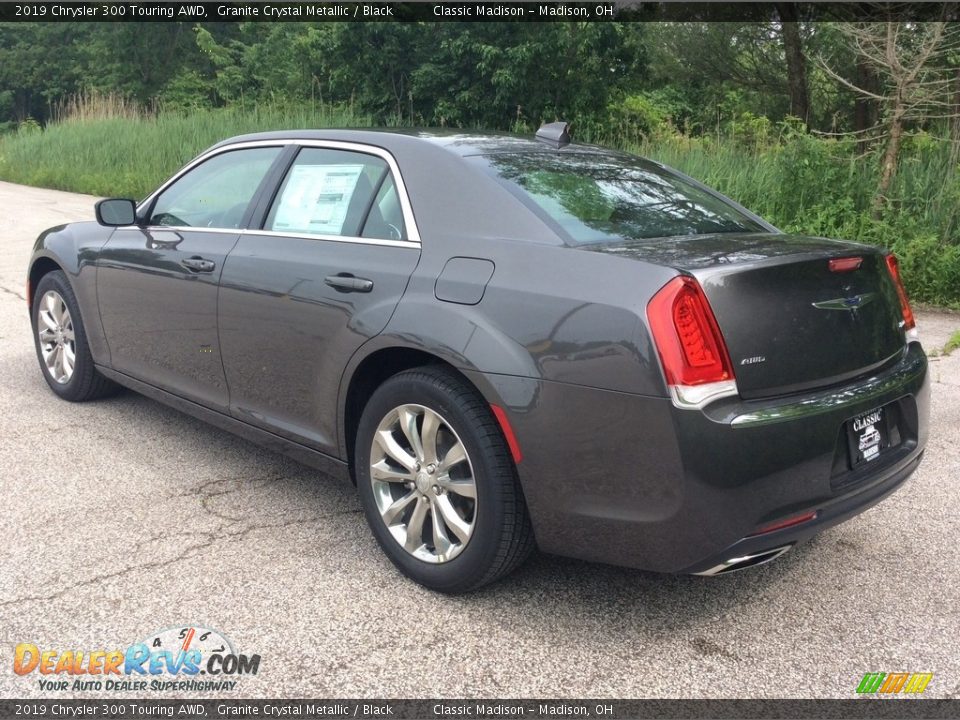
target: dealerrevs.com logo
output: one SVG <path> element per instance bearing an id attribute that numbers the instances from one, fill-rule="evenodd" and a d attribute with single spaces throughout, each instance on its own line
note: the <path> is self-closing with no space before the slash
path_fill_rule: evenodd
<path id="1" fill-rule="evenodd" d="M 42 691 L 184 691 L 188 692 L 233 690 L 238 683 L 238 676 L 257 675 L 261 658 L 259 654 L 246 655 L 235 652 L 232 641 L 217 631 L 197 625 L 165 629 L 129 646 L 125 650 L 49 649 L 30 643 L 20 643 L 15 647 L 13 672 L 21 676 L 39 675 L 38 682 Z"/>

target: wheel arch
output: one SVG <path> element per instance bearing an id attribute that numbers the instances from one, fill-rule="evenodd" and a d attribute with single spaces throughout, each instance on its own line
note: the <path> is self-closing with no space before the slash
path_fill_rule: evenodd
<path id="1" fill-rule="evenodd" d="M 46 255 L 42 255 L 35 258 L 30 267 L 28 273 L 28 278 L 26 290 L 26 300 L 29 308 L 32 310 L 33 304 L 33 297 L 37 286 L 44 276 L 52 272 L 59 271 L 64 271 L 63 266 L 58 261 L 51 257 Z"/>
<path id="2" fill-rule="evenodd" d="M 363 410 L 370 398 L 379 386 L 398 373 L 418 367 L 430 366 L 441 367 L 452 372 L 468 386 L 480 394 L 487 403 L 497 403 L 496 394 L 490 386 L 482 388 L 457 367 L 440 356 L 424 350 L 400 344 L 389 344 L 372 349 L 361 357 L 353 359 L 341 383 L 339 437 L 341 452 L 348 462 L 351 480 L 356 482 L 353 460 L 355 437 Z"/>

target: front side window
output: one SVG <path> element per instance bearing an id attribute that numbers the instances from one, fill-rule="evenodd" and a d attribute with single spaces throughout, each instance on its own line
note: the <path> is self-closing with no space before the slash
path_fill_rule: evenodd
<path id="1" fill-rule="evenodd" d="M 764 232 L 768 229 L 723 200 L 646 161 L 619 156 L 596 153 L 566 154 L 519 153 L 473 157 L 474 161 L 486 164 L 487 170 L 572 244 L 608 243 L 626 239 L 656 238 L 732 232 Z"/>
<path id="2" fill-rule="evenodd" d="M 224 228 L 230 229 L 239 228 L 250 202 L 274 161 L 282 150 L 280 146 L 237 150 L 220 153 L 190 170 L 162 192 L 154 203 L 149 224 L 163 226 Z"/>
<path id="3" fill-rule="evenodd" d="M 266 220 L 265 229 L 277 232 L 323 236 L 403 238 L 403 219 L 398 220 L 390 202 L 391 192 L 397 197 L 387 162 L 378 156 L 357 152 L 318 148 L 304 148 L 299 153 L 282 184 Z"/>

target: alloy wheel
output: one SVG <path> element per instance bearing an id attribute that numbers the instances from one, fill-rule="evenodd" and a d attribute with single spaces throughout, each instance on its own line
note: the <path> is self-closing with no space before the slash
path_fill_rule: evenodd
<path id="1" fill-rule="evenodd" d="M 37 322 L 37 330 L 42 358 L 47 372 L 54 381 L 60 384 L 67 384 L 73 376 L 76 359 L 76 342 L 73 321 L 69 310 L 62 296 L 53 289 L 45 293 L 39 304 Z"/>
<path id="2" fill-rule="evenodd" d="M 448 422 L 438 413 L 422 405 L 406 404 L 392 409 L 381 421 L 374 435 L 370 457 L 370 475 L 375 502 L 382 519 L 392 536 L 407 553 L 427 563 L 445 563 L 457 557 L 467 545 L 475 529 L 477 513 L 477 487 L 470 459 L 463 443 Z"/>

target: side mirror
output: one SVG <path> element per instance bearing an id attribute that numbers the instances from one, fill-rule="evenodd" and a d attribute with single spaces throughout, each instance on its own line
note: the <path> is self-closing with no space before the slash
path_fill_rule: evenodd
<path id="1" fill-rule="evenodd" d="M 112 227 L 132 225 L 136 222 L 136 207 L 134 201 L 129 199 L 104 199 L 95 204 L 95 213 L 97 222 L 104 226 Z"/>

